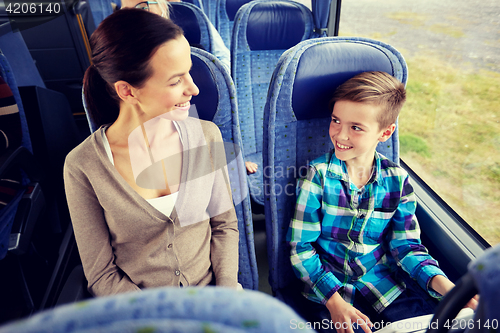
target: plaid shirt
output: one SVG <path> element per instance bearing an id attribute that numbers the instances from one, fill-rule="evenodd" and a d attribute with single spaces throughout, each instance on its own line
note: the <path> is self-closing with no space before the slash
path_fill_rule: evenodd
<path id="1" fill-rule="evenodd" d="M 420 241 L 420 229 L 414 213 L 416 208 L 416 199 L 407 173 L 401 168 L 375 151 L 375 168 L 371 178 L 363 188 L 359 189 L 350 181 L 345 163 L 337 159 L 333 151 L 311 162 L 306 179 L 299 181 L 296 209 L 288 231 L 287 238 L 291 245 L 291 260 L 295 273 L 307 284 L 304 294 L 308 299 L 325 304 L 337 290 L 345 300 L 353 304 L 355 291 L 359 291 L 377 312 L 381 312 L 405 290 L 404 283 L 397 281 L 393 275 L 399 266 L 435 298 L 441 296 L 429 288 L 428 284 L 432 277 L 439 274 L 445 275 Z"/>

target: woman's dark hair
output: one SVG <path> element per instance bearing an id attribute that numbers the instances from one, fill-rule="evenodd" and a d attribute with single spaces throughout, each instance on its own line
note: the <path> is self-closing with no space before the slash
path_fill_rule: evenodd
<path id="1" fill-rule="evenodd" d="M 153 74 L 150 65 L 150 59 L 161 45 L 182 35 L 184 31 L 170 20 L 142 9 L 126 8 L 117 11 L 102 21 L 90 38 L 90 45 L 92 53 L 92 65 L 86 70 L 83 82 L 84 95 L 90 117 L 97 127 L 103 124 L 112 123 L 117 119 L 119 112 L 119 98 L 113 86 L 115 82 L 122 80 L 140 89 Z"/>

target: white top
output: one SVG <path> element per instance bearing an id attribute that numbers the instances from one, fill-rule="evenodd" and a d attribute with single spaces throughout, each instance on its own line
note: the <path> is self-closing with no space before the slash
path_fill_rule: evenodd
<path id="1" fill-rule="evenodd" d="M 170 216 L 177 200 L 178 194 L 178 190 L 177 192 L 164 196 L 151 199 L 145 199 L 149 204 L 162 213 L 166 216 Z M 105 150 L 110 161 L 114 166 L 114 161 L 110 145 L 105 132 L 105 128 L 102 128 L 102 136 Z M 182 144 L 182 138 L 176 122 L 174 122 L 175 127 L 178 132 Z"/>

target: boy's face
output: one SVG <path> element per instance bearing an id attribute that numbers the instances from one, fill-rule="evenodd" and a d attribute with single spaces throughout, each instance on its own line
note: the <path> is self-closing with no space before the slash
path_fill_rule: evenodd
<path id="1" fill-rule="evenodd" d="M 377 120 L 378 112 L 381 112 L 381 107 L 372 105 L 367 103 L 361 103 L 343 100 L 335 102 L 332 114 L 332 118 L 329 131 L 329 134 L 335 148 L 335 154 L 338 159 L 344 161 L 349 166 L 371 168 L 374 157 L 374 152 L 378 142 L 384 142 L 391 136 L 395 129 L 395 125 L 392 124 L 386 128 L 381 129 Z"/>

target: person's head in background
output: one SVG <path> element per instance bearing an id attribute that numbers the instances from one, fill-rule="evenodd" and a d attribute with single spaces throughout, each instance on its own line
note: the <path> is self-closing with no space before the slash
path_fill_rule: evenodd
<path id="1" fill-rule="evenodd" d="M 169 12 L 170 8 L 168 2 L 165 0 L 148 1 L 134 0 L 121 0 L 121 8 L 136 8 L 146 10 L 159 15 L 165 18 L 169 18 Z"/>

